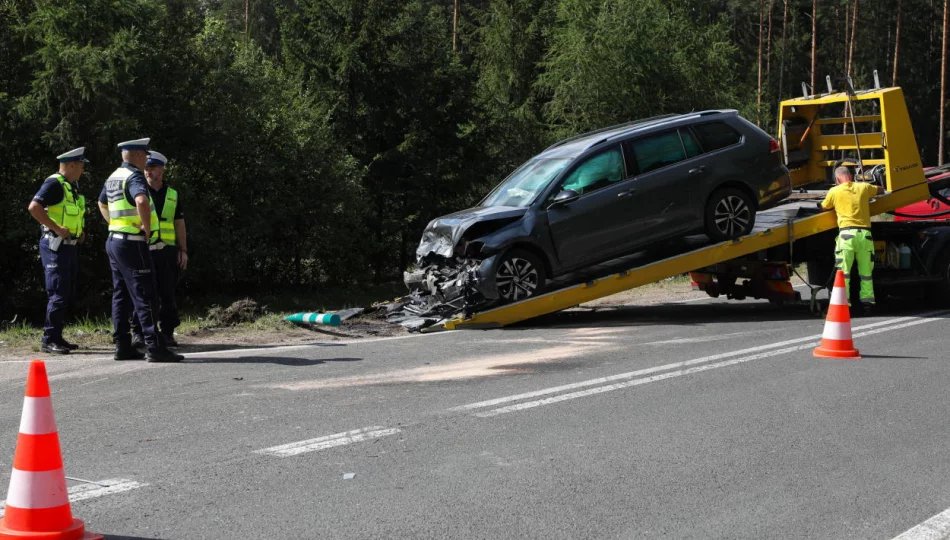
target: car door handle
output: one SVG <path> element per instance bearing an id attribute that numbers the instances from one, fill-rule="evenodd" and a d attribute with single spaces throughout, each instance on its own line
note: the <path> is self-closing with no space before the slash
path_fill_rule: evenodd
<path id="1" fill-rule="evenodd" d="M 626 191 L 620 192 L 617 195 L 618 198 L 623 198 L 628 197 L 632 195 L 636 192 L 635 188 Z"/>
<path id="2" fill-rule="evenodd" d="M 688 170 L 689 174 L 697 174 L 705 171 L 706 167 L 707 166 L 701 166 Z"/>

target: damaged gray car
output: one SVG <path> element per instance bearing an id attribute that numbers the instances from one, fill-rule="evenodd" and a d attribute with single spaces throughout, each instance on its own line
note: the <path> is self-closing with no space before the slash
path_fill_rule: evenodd
<path id="1" fill-rule="evenodd" d="M 751 233 L 756 211 L 772 207 L 791 193 L 789 174 L 781 160 L 777 141 L 730 109 L 650 118 L 579 135 L 555 144 L 520 166 L 475 207 L 431 220 L 416 251 L 417 265 L 403 276 L 413 295 L 416 313 L 458 311 L 523 300 L 542 293 L 551 279 L 680 237 L 701 233 L 718 242 Z"/>

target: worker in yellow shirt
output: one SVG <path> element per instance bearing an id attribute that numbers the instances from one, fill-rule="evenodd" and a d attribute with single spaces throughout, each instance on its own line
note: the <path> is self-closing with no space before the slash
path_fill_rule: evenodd
<path id="1" fill-rule="evenodd" d="M 848 292 L 850 298 L 850 276 L 853 263 L 857 261 L 858 271 L 860 278 L 860 298 L 866 315 L 875 303 L 872 277 L 874 253 L 874 245 L 871 232 L 870 209 L 870 201 L 874 196 L 884 193 L 883 188 L 864 182 L 854 182 L 852 173 L 848 167 L 842 166 L 835 169 L 834 173 L 837 185 L 830 190 L 820 206 L 823 210 L 832 210 L 836 213 L 839 231 L 835 249 L 835 266 L 844 272 Z"/>

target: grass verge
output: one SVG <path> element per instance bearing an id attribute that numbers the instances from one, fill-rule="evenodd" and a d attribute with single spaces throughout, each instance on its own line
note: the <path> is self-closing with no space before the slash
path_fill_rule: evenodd
<path id="1" fill-rule="evenodd" d="M 224 295 L 178 299 L 181 323 L 175 332 L 180 335 L 196 336 L 215 329 L 228 328 L 238 333 L 251 334 L 257 333 L 268 334 L 286 332 L 296 327 L 283 319 L 288 315 L 299 312 L 325 312 L 370 305 L 375 302 L 393 299 L 406 292 L 403 285 L 399 284 L 378 286 L 351 290 L 340 289 L 302 294 L 287 293 L 264 295 L 255 298 L 262 312 L 254 320 L 231 325 L 221 325 L 207 314 L 220 306 L 226 307 L 241 299 Z M 64 338 L 85 348 L 112 347 L 112 322 L 109 316 L 96 317 L 87 317 L 71 320 L 64 329 Z M 5 350 L 26 349 L 38 352 L 43 332 L 41 327 L 23 321 L 8 325 L 0 330 L 0 352 Z"/>

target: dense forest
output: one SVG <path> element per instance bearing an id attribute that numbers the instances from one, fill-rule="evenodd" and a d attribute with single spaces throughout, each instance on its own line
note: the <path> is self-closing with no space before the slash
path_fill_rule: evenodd
<path id="1" fill-rule="evenodd" d="M 91 162 L 79 187 L 91 202 L 120 160 L 116 142 L 146 136 L 171 160 L 166 178 L 182 192 L 190 238 L 191 266 L 182 285 L 190 295 L 349 287 L 399 280 L 426 223 L 435 216 L 470 205 L 521 162 L 559 137 L 655 114 L 711 108 L 735 108 L 773 134 L 778 100 L 800 94 L 802 81 L 824 89 L 824 76 L 852 76 L 857 87 L 869 87 L 876 69 L 883 84 L 904 87 L 925 165 L 941 162 L 946 0 L 0 0 L 0 309 L 0 319 L 41 314 L 46 301 L 37 249 L 38 227 L 25 210 L 43 179 L 56 170 L 55 154 L 84 145 Z M 104 248 L 105 225 L 91 203 L 88 221 L 91 236 L 81 255 L 80 310 L 103 316 L 112 290 Z"/>

